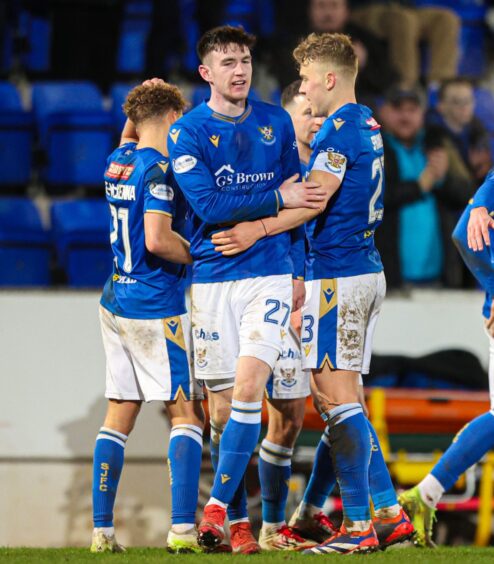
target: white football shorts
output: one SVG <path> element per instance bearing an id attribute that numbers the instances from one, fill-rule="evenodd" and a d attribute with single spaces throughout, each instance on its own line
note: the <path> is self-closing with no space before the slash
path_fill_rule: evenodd
<path id="1" fill-rule="evenodd" d="M 292 297 L 292 275 L 274 275 L 231 281 L 193 284 L 191 291 L 192 319 L 195 373 L 198 379 L 223 379 L 234 378 L 238 356 L 250 356 L 262 360 L 272 368 L 282 351 L 283 333 L 287 331 L 290 317 Z"/>
<path id="2" fill-rule="evenodd" d="M 369 370 L 372 348 L 372 342 L 376 324 L 386 292 L 386 285 L 384 272 L 331 279 L 320 279 L 306 282 L 306 302 L 302 309 L 302 366 L 306 369 L 321 369 L 326 362 L 331 369 L 347 370 L 367 374 Z"/>
<path id="3" fill-rule="evenodd" d="M 105 398 L 122 400 L 167 401 L 177 400 L 180 395 L 186 400 L 203 399 L 202 382 L 194 379 L 191 364 L 191 343 L 190 322 L 188 314 L 161 319 L 129 319 L 117 316 L 100 306 L 100 321 L 106 358 L 106 387 Z"/>

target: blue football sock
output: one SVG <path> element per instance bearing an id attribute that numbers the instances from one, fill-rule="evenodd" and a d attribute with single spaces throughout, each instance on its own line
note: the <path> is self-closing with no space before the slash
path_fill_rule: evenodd
<path id="1" fill-rule="evenodd" d="M 331 446 L 331 453 L 343 503 L 344 521 L 347 527 L 351 529 L 354 522 L 366 522 L 370 520 L 369 494 L 369 466 L 371 450 L 369 431 L 367 420 L 359 403 L 347 403 L 330 410 L 324 415 L 329 428 L 329 438 Z"/>
<path id="2" fill-rule="evenodd" d="M 181 424 L 173 427 L 171 431 L 168 456 L 172 503 L 171 521 L 172 525 L 181 524 L 194 524 L 198 498 L 199 481 L 202 456 L 202 428 L 189 424 Z"/>
<path id="3" fill-rule="evenodd" d="M 457 435 L 450 446 L 440 459 L 431 472 L 431 473 L 440 483 L 447 492 L 456 482 L 462 473 L 482 458 L 484 454 L 494 447 L 494 414 L 490 411 L 476 418 L 465 426 Z"/>
<path id="4" fill-rule="evenodd" d="M 329 429 L 326 427 L 317 447 L 316 453 L 311 475 L 303 497 L 304 503 L 317 507 L 322 508 L 331 492 L 336 484 L 336 478 L 331 457 L 329 438 Z"/>
<path id="5" fill-rule="evenodd" d="M 369 479 L 370 493 L 374 508 L 377 511 L 381 509 L 388 508 L 398 504 L 396 493 L 385 461 L 382 452 L 376 432 L 371 422 L 367 420 L 370 434 L 371 446 L 371 457 L 369 467 Z"/>
<path id="6" fill-rule="evenodd" d="M 230 523 L 241 520 L 248 520 L 247 501 L 247 496 L 245 480 L 245 474 L 241 481 L 232 501 L 228 508 L 228 516 Z M 219 457 L 220 441 L 223 430 L 211 420 L 210 423 L 211 430 L 210 443 L 210 450 L 213 469 L 216 473 L 218 466 Z"/>
<path id="7" fill-rule="evenodd" d="M 285 512 L 288 495 L 288 490 L 291 473 L 291 458 L 294 450 L 273 443 L 264 439 L 261 444 L 259 455 L 258 468 L 261 488 L 262 504 L 262 512 L 263 522 L 267 524 L 281 523 L 285 522 Z"/>
<path id="8" fill-rule="evenodd" d="M 227 505 L 231 503 L 239 485 L 243 478 L 246 469 L 259 437 L 261 422 L 261 414 L 262 402 L 243 402 L 233 399 L 232 404 L 232 410 L 230 418 L 221 437 L 219 462 L 211 494 L 213 498 Z"/>
<path id="9" fill-rule="evenodd" d="M 128 436 L 108 428 L 102 427 L 97 436 L 94 452 L 93 465 L 93 519 L 94 527 L 113 527 L 113 511 L 117 489 L 124 461 L 124 450 Z"/>

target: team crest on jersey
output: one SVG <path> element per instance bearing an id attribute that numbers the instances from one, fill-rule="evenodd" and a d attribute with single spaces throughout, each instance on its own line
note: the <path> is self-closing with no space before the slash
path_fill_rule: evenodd
<path id="1" fill-rule="evenodd" d="M 269 145 L 275 144 L 276 138 L 274 134 L 273 127 L 272 125 L 268 125 L 266 126 L 258 127 L 258 129 L 261 134 L 261 140 L 264 144 Z"/>
<path id="2" fill-rule="evenodd" d="M 340 173 L 347 160 L 345 156 L 338 153 L 331 151 L 327 151 L 327 157 L 326 168 L 332 172 L 336 173 Z"/>
<path id="3" fill-rule="evenodd" d="M 111 162 L 106 172 L 106 176 L 113 179 L 125 181 L 129 179 L 131 175 L 135 168 L 135 165 L 128 165 L 116 162 Z"/>
<path id="4" fill-rule="evenodd" d="M 291 388 L 296 385 L 297 381 L 295 377 L 296 371 L 294 367 L 290 368 L 280 368 L 281 378 L 280 382 L 282 386 L 287 388 Z"/>
<path id="5" fill-rule="evenodd" d="M 196 365 L 200 368 L 203 368 L 207 366 L 208 362 L 206 358 L 207 352 L 207 348 L 203 346 L 199 346 L 195 348 L 194 357 L 195 355 L 195 361 Z"/>
<path id="6" fill-rule="evenodd" d="M 169 134 L 174 143 L 176 144 L 181 130 L 176 128 L 174 128 L 170 130 L 170 134 Z"/>
<path id="7" fill-rule="evenodd" d="M 164 184 L 156 184 L 152 183 L 150 186 L 150 191 L 151 195 L 160 200 L 167 201 L 172 201 L 174 196 L 174 191 L 172 187 L 168 185 Z"/>
<path id="8" fill-rule="evenodd" d="M 219 144 L 220 139 L 220 135 L 211 135 L 209 138 L 210 142 L 217 148 Z"/>
<path id="9" fill-rule="evenodd" d="M 341 118 L 337 118 L 333 119 L 333 124 L 337 132 L 345 123 L 345 121 Z"/>

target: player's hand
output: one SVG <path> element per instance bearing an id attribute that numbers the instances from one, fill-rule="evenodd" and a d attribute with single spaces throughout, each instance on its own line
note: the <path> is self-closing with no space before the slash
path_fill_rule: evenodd
<path id="1" fill-rule="evenodd" d="M 235 255 L 248 249 L 254 245 L 258 240 L 266 236 L 266 232 L 260 220 L 249 222 L 243 222 L 228 230 L 216 233 L 212 237 L 212 242 L 215 246 L 215 251 L 220 252 L 225 256 L 230 256 Z"/>
<path id="2" fill-rule="evenodd" d="M 293 279 L 293 289 L 292 308 L 292 312 L 298 311 L 303 305 L 305 301 L 306 292 L 305 287 L 305 282 L 302 280 Z"/>
<path id="3" fill-rule="evenodd" d="M 165 84 L 165 81 L 162 79 L 154 77 L 154 78 L 143 81 L 142 85 L 144 86 L 163 85 Z"/>
<path id="4" fill-rule="evenodd" d="M 325 198 L 325 192 L 317 182 L 295 182 L 300 174 L 296 174 L 283 182 L 279 189 L 283 199 L 283 208 L 302 208 L 321 209 Z"/>
<path id="5" fill-rule="evenodd" d="M 486 329 L 491 337 L 494 337 L 494 299 L 491 304 L 490 317 L 485 322 Z"/>
<path id="6" fill-rule="evenodd" d="M 490 239 L 489 228 L 494 228 L 494 220 L 488 213 L 486 207 L 480 207 L 471 209 L 467 230 L 467 239 L 469 248 L 474 251 L 482 251 L 485 245 L 490 246 Z"/>

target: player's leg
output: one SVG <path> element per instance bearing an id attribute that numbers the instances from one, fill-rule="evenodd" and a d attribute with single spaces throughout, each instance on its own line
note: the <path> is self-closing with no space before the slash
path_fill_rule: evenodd
<path id="1" fill-rule="evenodd" d="M 302 427 L 305 408 L 305 393 L 302 397 L 291 399 L 269 399 L 267 404 L 269 419 L 267 434 L 260 447 L 258 464 L 261 489 L 263 522 L 259 542 L 262 549 L 269 550 L 302 550 L 315 544 L 303 538 L 294 530 L 286 525 L 285 514 L 291 471 L 291 459 L 295 442 Z"/>
<path id="2" fill-rule="evenodd" d="M 258 440 L 261 423 L 262 398 L 267 380 L 282 349 L 282 339 L 281 330 L 287 330 L 290 308 L 292 289 L 290 275 L 255 278 L 236 282 L 231 301 L 234 315 L 239 321 L 239 357 L 237 362 L 232 401 L 232 412 L 221 438 L 219 464 L 212 491 L 212 497 L 206 506 L 203 520 L 200 526 L 200 542 L 211 548 L 218 544 L 224 536 L 223 525 L 227 506 L 231 503 Z"/>
<path id="3" fill-rule="evenodd" d="M 362 368 L 365 333 L 369 312 L 376 295 L 377 285 L 376 274 L 328 280 L 316 280 L 308 284 L 302 338 L 302 346 L 305 351 L 305 366 L 312 369 L 322 416 L 328 427 L 328 436 L 330 451 L 342 498 L 344 518 L 340 532 L 322 545 L 309 550 L 315 554 L 342 552 L 366 551 L 375 549 L 378 543 L 371 520 L 369 504 L 369 480 L 368 473 L 371 451 L 368 423 L 359 400 L 359 375 Z"/>
<path id="4" fill-rule="evenodd" d="M 432 532 L 436 506 L 443 494 L 453 486 L 461 475 L 471 466 L 477 462 L 490 450 L 494 447 L 494 401 L 493 397 L 494 385 L 494 340 L 489 334 L 489 384 L 491 395 L 491 410 L 468 423 L 456 436 L 452 443 L 429 474 L 415 487 L 402 493 L 399 497 L 400 501 L 411 517 L 416 531 L 414 539 L 418 546 L 435 546 L 432 540 Z"/>
<path id="5" fill-rule="evenodd" d="M 175 553 L 200 552 L 201 550 L 197 543 L 197 532 L 195 524 L 195 516 L 197 507 L 200 472 L 202 457 L 202 437 L 204 422 L 204 415 L 201 400 L 186 400 L 184 396 L 179 396 L 175 401 L 165 402 L 167 411 L 171 424 L 171 429 L 168 456 L 172 503 L 171 528 L 168 534 L 167 542 L 168 550 Z"/>
<path id="6" fill-rule="evenodd" d="M 142 398 L 136 384 L 133 368 L 128 356 L 128 352 L 121 338 L 120 329 L 117 318 L 107 310 L 100 307 L 100 322 L 106 358 L 106 396 L 109 400 L 106 417 L 96 439 L 93 460 L 93 532 L 91 552 L 120 552 L 124 549 L 116 542 L 113 523 L 113 511 L 118 485 L 124 462 L 124 451 L 127 439 L 133 427 L 140 408 Z"/>

